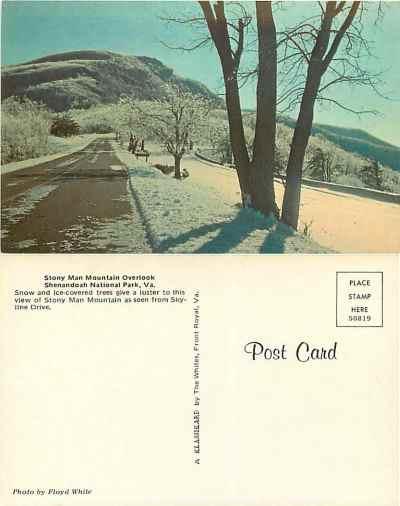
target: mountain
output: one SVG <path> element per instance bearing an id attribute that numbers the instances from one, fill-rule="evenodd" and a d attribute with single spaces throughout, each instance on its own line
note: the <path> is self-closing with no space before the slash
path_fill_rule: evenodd
<path id="1" fill-rule="evenodd" d="M 172 82 L 187 90 L 205 97 L 215 102 L 217 107 L 224 107 L 224 102 L 200 82 L 178 76 L 174 71 L 157 59 L 144 56 L 127 56 L 107 51 L 84 50 L 50 55 L 21 64 L 2 67 L 2 99 L 12 95 L 25 95 L 33 100 L 45 103 L 52 110 L 58 112 L 66 110 L 72 106 L 85 109 L 93 105 L 117 102 L 120 96 L 125 94 L 141 99 L 153 99 L 165 96 L 165 84 Z M 361 130 L 344 128 L 319 124 L 314 124 L 312 134 L 324 137 L 344 149 L 362 156 L 374 159 L 400 172 L 400 148 L 383 141 Z M 282 116 L 279 121 L 293 128 L 295 124 L 294 120 L 288 117 Z"/>
<path id="2" fill-rule="evenodd" d="M 360 129 L 352 129 L 320 124 L 314 124 L 312 130 L 312 135 L 318 135 L 327 139 L 347 151 L 355 153 L 364 157 L 377 160 L 381 163 L 400 172 L 400 148 L 394 145 L 390 144 L 375 137 Z M 280 122 L 292 128 L 295 128 L 295 121 L 291 118 L 282 116 L 278 118 Z"/>
<path id="3" fill-rule="evenodd" d="M 52 110 L 58 112 L 66 110 L 72 106 L 86 108 L 96 104 L 116 103 L 121 95 L 126 94 L 141 99 L 153 99 L 165 96 L 165 86 L 167 82 L 176 84 L 182 88 L 221 104 L 221 99 L 214 94 L 202 83 L 177 76 L 172 70 L 157 59 L 143 56 L 126 56 L 106 51 L 87 50 L 62 53 L 47 56 L 21 64 L 5 66 L 2 70 L 2 100 L 12 95 L 20 96 L 24 95 L 33 100 L 45 103 Z"/>

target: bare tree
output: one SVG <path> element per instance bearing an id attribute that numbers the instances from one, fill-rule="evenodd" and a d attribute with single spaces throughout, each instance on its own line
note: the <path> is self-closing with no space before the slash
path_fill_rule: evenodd
<path id="1" fill-rule="evenodd" d="M 258 40 L 258 59 L 257 114 L 252 160 L 246 146 L 239 90 L 238 74 L 245 45 L 246 29 L 253 20 L 241 6 L 242 14 L 234 23 L 226 18 L 224 1 L 215 2 L 199 1 L 211 38 L 219 56 L 223 76 L 232 150 L 240 184 L 243 206 L 256 208 L 265 214 L 279 214 L 275 199 L 273 175 L 275 151 L 276 107 L 276 31 L 272 11 L 271 2 L 256 2 L 256 16 Z"/>
<path id="2" fill-rule="evenodd" d="M 211 41 L 217 50 L 222 68 L 232 151 L 237 169 L 244 206 L 252 206 L 267 214 L 272 211 L 278 216 L 279 212 L 275 202 L 273 174 L 276 163 L 275 143 L 276 129 L 276 111 L 278 106 L 284 106 L 283 110 L 292 109 L 299 104 L 299 111 L 291 145 L 286 172 L 287 177 L 281 219 L 296 230 L 298 225 L 302 174 L 305 154 L 311 132 L 316 101 L 330 102 L 351 112 L 359 113 L 372 111 L 356 111 L 334 99 L 328 93 L 331 87 L 344 83 L 352 85 L 367 85 L 376 90 L 377 77 L 361 67 L 361 57 L 369 52 L 368 44 L 364 37 L 361 19 L 364 8 L 361 1 L 337 1 L 317 2 L 321 13 L 304 19 L 293 27 L 277 33 L 274 20 L 271 1 L 255 1 L 255 16 L 250 15 L 241 4 L 235 4 L 243 14 L 233 19 L 225 14 L 225 2 L 199 1 L 210 34 L 190 49 L 196 49 Z M 239 81 L 251 77 L 257 78 L 257 103 L 253 152 L 252 157 L 246 147 L 239 91 Z M 253 28 L 254 16 L 256 25 L 256 49 L 251 49 L 257 56 L 256 68 L 249 71 L 239 71 L 246 48 L 245 40 L 249 29 Z M 278 69 L 281 87 L 279 97 L 277 91 Z M 201 23 L 201 18 L 195 17 L 188 22 Z M 382 15 L 380 2 L 377 15 Z M 280 7 L 285 3 L 277 2 Z"/>
<path id="3" fill-rule="evenodd" d="M 290 151 L 287 168 L 287 182 L 285 191 L 281 218 L 287 224 L 296 229 L 298 225 L 302 172 L 305 154 L 310 135 L 313 122 L 314 107 L 316 100 L 334 100 L 323 96 L 323 92 L 332 86 L 341 82 L 367 84 L 373 85 L 371 77 L 360 68 L 358 64 L 359 54 L 354 50 L 366 44 L 359 29 L 353 32 L 349 31 L 360 9 L 361 1 L 347 2 L 327 1 L 324 5 L 320 3 L 321 13 L 319 26 L 308 20 L 285 33 L 284 37 L 286 53 L 284 57 L 292 59 L 291 68 L 296 68 L 296 72 L 292 77 L 293 88 L 288 91 L 287 95 L 293 103 L 301 97 L 300 107 Z M 306 72 L 304 84 L 299 84 L 296 63 L 303 66 L 306 62 Z M 345 55 L 335 59 L 340 45 L 345 38 L 347 39 Z M 328 69 L 332 70 L 334 75 L 328 83 L 324 83 L 322 79 Z M 340 24 L 336 26 L 335 21 L 341 18 Z"/>

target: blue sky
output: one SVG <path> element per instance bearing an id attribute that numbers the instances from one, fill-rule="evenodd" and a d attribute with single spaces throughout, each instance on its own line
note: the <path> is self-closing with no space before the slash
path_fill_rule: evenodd
<path id="1" fill-rule="evenodd" d="M 171 45 L 185 45 L 197 35 L 189 26 L 165 23 L 159 16 L 179 16 L 187 12 L 200 12 L 197 2 L 75 1 L 27 1 L 12 0 L 2 2 L 2 64 L 13 64 L 22 62 L 48 54 L 79 49 L 101 49 L 128 54 L 154 56 L 181 75 L 202 81 L 215 91 L 222 92 L 221 74 L 218 60 L 214 48 L 204 48 L 195 52 L 174 51 L 164 46 L 160 41 L 164 41 Z M 316 107 L 315 122 L 363 129 L 389 142 L 400 145 L 400 64 L 399 60 L 400 44 L 400 2 L 387 2 L 384 18 L 375 24 L 377 2 L 368 2 L 369 14 L 364 19 L 365 33 L 371 42 L 374 56 L 368 63 L 371 69 L 384 71 L 383 77 L 385 82 L 381 91 L 395 100 L 385 100 L 366 88 L 350 89 L 344 86 L 333 91 L 333 97 L 357 109 L 368 107 L 382 112 L 379 116 L 356 116 L 332 106 Z M 298 2 L 294 5 L 287 2 L 286 9 L 276 11 L 275 20 L 278 30 L 294 22 L 306 13 L 312 13 L 316 6 L 315 2 Z M 254 106 L 254 93 L 251 85 L 242 90 L 242 104 L 249 108 Z"/>

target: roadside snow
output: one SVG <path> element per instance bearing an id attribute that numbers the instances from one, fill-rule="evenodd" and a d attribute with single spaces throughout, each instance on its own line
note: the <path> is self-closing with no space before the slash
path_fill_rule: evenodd
<path id="1" fill-rule="evenodd" d="M 170 176 L 166 176 L 156 169 L 146 164 L 128 159 L 125 153 L 120 152 L 121 157 L 129 167 L 129 185 L 144 220 L 153 251 L 161 253 L 328 253 L 328 249 L 322 247 L 284 225 L 271 216 L 267 218 L 254 210 L 238 208 L 223 201 L 218 191 L 195 184 L 188 179 L 179 181 Z"/>
<path id="2" fill-rule="evenodd" d="M 71 154 L 85 148 L 91 142 L 99 136 L 95 134 L 85 134 L 87 135 L 82 135 L 71 137 L 67 139 L 63 139 L 52 136 L 49 137 L 49 150 L 51 154 L 45 156 L 9 163 L 1 166 L 1 174 L 5 174 L 26 168 L 33 167 L 39 164 L 55 160 L 69 154 Z"/>

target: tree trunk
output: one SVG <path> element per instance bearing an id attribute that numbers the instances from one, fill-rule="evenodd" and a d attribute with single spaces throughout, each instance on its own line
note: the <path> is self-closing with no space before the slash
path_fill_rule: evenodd
<path id="1" fill-rule="evenodd" d="M 282 220 L 293 228 L 297 230 L 299 215 L 302 170 L 306 148 L 309 140 L 313 119 L 314 106 L 322 76 L 326 71 L 333 60 L 346 32 L 353 22 L 362 2 L 354 1 L 344 21 L 339 28 L 332 30 L 333 19 L 345 8 L 346 2 L 339 2 L 327 1 L 323 12 L 321 25 L 315 40 L 314 47 L 309 58 L 306 82 L 297 122 L 293 138 L 287 169 L 287 183 L 283 201 Z M 334 34 L 333 41 L 330 46 L 330 39 L 333 32 Z M 351 46 L 351 42 L 347 43 Z"/>
<path id="2" fill-rule="evenodd" d="M 178 155 L 174 155 L 174 177 L 179 180 L 182 179 L 181 164 L 181 157 Z"/>
<path id="3" fill-rule="evenodd" d="M 267 164 L 261 161 L 261 163 L 252 163 L 251 168 L 250 183 L 251 187 L 250 191 L 251 199 L 251 204 L 253 208 L 268 216 L 271 213 L 279 219 L 279 209 L 276 203 L 275 197 L 274 180 L 272 173 L 271 173 Z"/>
<path id="4" fill-rule="evenodd" d="M 301 191 L 301 187 L 302 173 L 305 154 L 312 128 L 314 107 L 315 102 L 320 83 L 321 77 L 318 73 L 317 77 L 311 70 L 303 96 L 297 121 L 293 137 L 287 168 L 287 176 L 282 209 L 282 221 L 296 230 L 298 226 Z"/>
<path id="5" fill-rule="evenodd" d="M 275 201 L 274 178 L 275 150 L 276 125 L 277 63 L 276 31 L 272 13 L 272 7 L 270 2 L 256 2 L 258 37 L 258 51 L 259 63 L 257 89 L 257 109 L 254 144 L 253 149 L 253 161 L 251 165 L 250 180 L 250 189 L 253 207 L 267 215 L 272 213 L 279 218 L 279 210 Z"/>
<path id="6" fill-rule="evenodd" d="M 224 10 L 224 2 L 216 2 L 212 8 L 210 2 L 200 2 L 209 30 L 219 55 L 223 72 L 231 143 L 234 160 L 237 170 L 242 197 L 242 206 L 255 208 L 266 214 L 272 212 L 277 213 L 274 193 L 273 176 L 274 151 L 275 147 L 276 93 L 276 34 L 272 13 L 271 2 L 256 2 L 258 31 L 259 37 L 259 56 L 260 72 L 257 97 L 258 138 L 255 145 L 256 157 L 251 164 L 248 153 L 245 138 L 237 75 L 244 46 L 244 38 L 245 28 L 243 19 L 239 19 L 237 29 L 236 50 L 232 49 L 230 36 Z"/>
<path id="7" fill-rule="evenodd" d="M 249 177 L 250 163 L 245 140 L 237 74 L 243 49 L 243 25 L 239 19 L 238 47 L 235 53 L 232 50 L 227 20 L 226 20 L 224 8 L 224 2 L 216 2 L 212 9 L 210 2 L 199 2 L 201 6 L 211 35 L 219 56 L 223 73 L 231 146 L 234 160 L 237 171 L 242 198 L 242 203 L 245 208 L 251 203 L 251 197 L 249 191 Z"/>
<path id="8" fill-rule="evenodd" d="M 224 77 L 226 97 L 226 105 L 228 114 L 228 118 L 230 138 L 230 142 L 234 161 L 237 171 L 240 189 L 241 189 L 242 203 L 244 207 L 248 207 L 251 201 L 249 182 L 250 163 L 246 146 L 240 100 L 239 89 L 237 79 L 230 71 L 224 68 Z"/>

